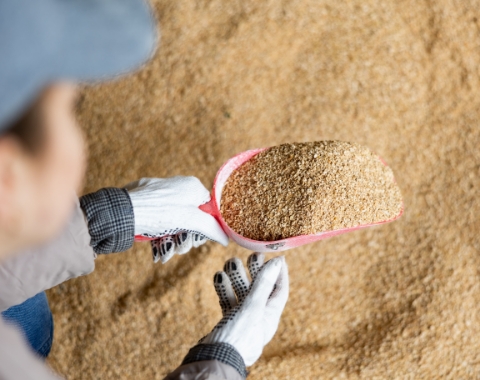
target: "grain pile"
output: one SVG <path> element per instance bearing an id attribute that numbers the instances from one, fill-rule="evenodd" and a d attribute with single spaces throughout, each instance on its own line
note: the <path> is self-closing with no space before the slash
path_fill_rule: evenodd
<path id="1" fill-rule="evenodd" d="M 300 235 L 305 235 L 368 224 L 392 219 L 400 214 L 402 207 L 401 193 L 395 182 L 391 169 L 384 165 L 377 156 L 368 149 L 357 144 L 338 141 L 322 141 L 306 143 L 291 143 L 269 148 L 250 159 L 230 175 L 222 191 L 221 212 L 224 219 L 231 228 L 242 236 L 255 240 L 272 241 Z"/>
<path id="2" fill-rule="evenodd" d="M 477 379 L 480 372 L 480 129 L 480 2 L 476 0 L 350 0 L 242 1 L 208 0 L 154 0 L 155 11 L 162 25 L 162 45 L 152 61 L 137 74 L 110 83 L 84 89 L 77 113 L 89 145 L 90 156 L 84 192 L 107 186 L 121 186 L 140 177 L 195 175 L 209 188 L 220 165 L 236 153 L 256 147 L 303 141 L 332 140 L 353 141 L 368 147 L 390 164 L 402 193 L 406 211 L 397 222 L 358 231 L 285 252 L 290 274 L 290 296 L 277 333 L 251 371 L 248 380 L 273 379 Z M 211 278 L 232 255 L 245 260 L 251 253 L 231 243 L 227 248 L 211 243 L 161 265 L 153 265 L 148 244 L 141 243 L 124 253 L 98 256 L 94 273 L 65 283 L 47 292 L 55 319 L 55 338 L 49 364 L 69 380 L 160 379 L 177 366 L 193 344 L 212 329 L 222 316 Z"/>

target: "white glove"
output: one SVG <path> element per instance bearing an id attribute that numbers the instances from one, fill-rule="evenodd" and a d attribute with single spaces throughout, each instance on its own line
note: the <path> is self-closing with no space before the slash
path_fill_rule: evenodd
<path id="1" fill-rule="evenodd" d="M 199 206 L 210 201 L 210 193 L 196 177 L 186 177 L 179 176 L 165 179 L 153 178 L 144 178 L 129 184 L 125 187 L 129 194 L 133 207 L 135 222 L 135 235 L 159 238 L 152 241 L 152 247 L 154 262 L 161 260 L 163 264 L 170 259 L 175 253 L 182 254 L 187 252 L 193 247 L 197 247 L 207 241 L 207 239 L 217 242 L 225 246 L 228 244 L 228 238 L 214 217 L 200 210 Z"/>
<path id="2" fill-rule="evenodd" d="M 252 365 L 260 357 L 264 347 L 273 337 L 278 327 L 280 318 L 288 298 L 289 289 L 288 270 L 284 257 L 276 257 L 264 264 L 264 253 L 254 253 L 248 259 L 248 266 L 252 279 L 251 286 L 242 263 L 238 258 L 229 259 L 225 264 L 224 272 L 217 272 L 214 277 L 214 285 L 222 308 L 223 318 L 206 337 L 198 343 L 227 343 L 233 346 L 243 358 L 246 366 Z"/>

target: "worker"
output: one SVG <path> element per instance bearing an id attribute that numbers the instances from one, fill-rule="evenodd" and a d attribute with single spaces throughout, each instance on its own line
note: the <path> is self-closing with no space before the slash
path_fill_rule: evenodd
<path id="1" fill-rule="evenodd" d="M 75 193 L 80 190 L 86 162 L 83 138 L 74 117 L 78 83 L 96 83 L 136 69 L 151 57 L 158 42 L 154 19 L 148 5 L 143 0 L 40 0 L 2 0 L 0 4 L 0 312 L 0 379 L 59 379 L 44 363 L 53 343 L 54 325 L 45 290 L 75 277 L 93 272 L 97 255 L 129 250 L 136 234 L 151 238 L 154 261 L 167 262 L 174 254 L 184 254 L 209 240 L 225 245 L 229 240 L 215 218 L 200 210 L 199 206 L 210 200 L 209 192 L 196 177 L 143 178 L 120 188 L 107 188 L 76 198 Z M 266 262 L 263 254 L 253 253 L 248 259 L 251 282 L 240 260 L 236 258 L 227 261 L 223 270 L 214 274 L 214 283 L 223 313 L 223 319 L 187 353 L 180 366 L 169 375 L 167 379 L 244 379 L 247 375 L 246 367 L 258 360 L 264 347 L 273 337 L 288 297 L 288 274 L 284 257 L 276 257 Z"/>

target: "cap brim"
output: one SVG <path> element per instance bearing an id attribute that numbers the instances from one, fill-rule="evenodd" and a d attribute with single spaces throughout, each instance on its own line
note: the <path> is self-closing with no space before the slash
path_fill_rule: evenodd
<path id="1" fill-rule="evenodd" d="M 48 0 L 40 2 L 32 2 L 28 0 L 0 2 L 0 89 L 0 132 L 11 121 L 32 101 L 45 85 L 60 80 L 70 80 L 80 82 L 90 82 L 109 79 L 136 69 L 152 56 L 158 40 L 154 18 L 148 4 L 142 0 L 84 0 L 74 1 Z"/>
<path id="2" fill-rule="evenodd" d="M 68 36 L 61 45 L 63 49 L 57 52 L 63 56 L 61 62 L 63 67 L 58 67 L 58 71 L 79 80 L 90 81 L 112 77 L 131 71 L 146 61 L 152 56 L 157 40 L 155 23 L 149 8 L 145 2 L 137 0 L 95 1 L 83 1 L 76 2 L 61 2 L 65 9 L 65 28 L 75 28 L 75 34 Z M 62 54 L 68 50 L 68 54 Z"/>

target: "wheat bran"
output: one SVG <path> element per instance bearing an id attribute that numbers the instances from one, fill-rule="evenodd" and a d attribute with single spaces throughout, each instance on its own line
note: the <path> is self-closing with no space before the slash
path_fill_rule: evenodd
<path id="1" fill-rule="evenodd" d="M 283 144 L 266 150 L 253 157 L 230 175 L 222 192 L 221 207 L 222 216 L 230 227 L 242 236 L 256 240 L 271 241 L 301 235 L 311 234 L 368 224 L 392 219 L 401 212 L 402 202 L 400 191 L 394 180 L 392 171 L 374 154 L 368 148 L 355 144 L 338 141 L 319 141 L 319 142 Z"/>
<path id="2" fill-rule="evenodd" d="M 141 177 L 197 176 L 209 188 L 219 167 L 235 152 L 296 141 L 334 140 L 355 141 L 372 149 L 388 162 L 402 191 L 406 212 L 397 222 L 336 237 L 285 252 L 290 278 L 290 295 L 276 334 L 250 371 L 249 380 L 296 379 L 477 379 L 480 372 L 480 194 L 480 54 L 479 43 L 480 11 L 479 1 L 355 0 L 343 1 L 311 0 L 283 1 L 153 0 L 162 31 L 161 46 L 154 58 L 140 73 L 84 90 L 78 114 L 90 151 L 85 193 L 107 186 L 121 186 Z M 69 380 L 161 379 L 179 365 L 191 346 L 211 330 L 222 316 L 211 278 L 234 255 L 245 261 L 250 252 L 232 243 L 227 247 L 211 243 L 162 265 L 153 265 L 149 245 L 141 242 L 125 253 L 98 256 L 94 273 L 72 280 L 47 291 L 55 322 L 55 338 L 48 364 Z"/>

